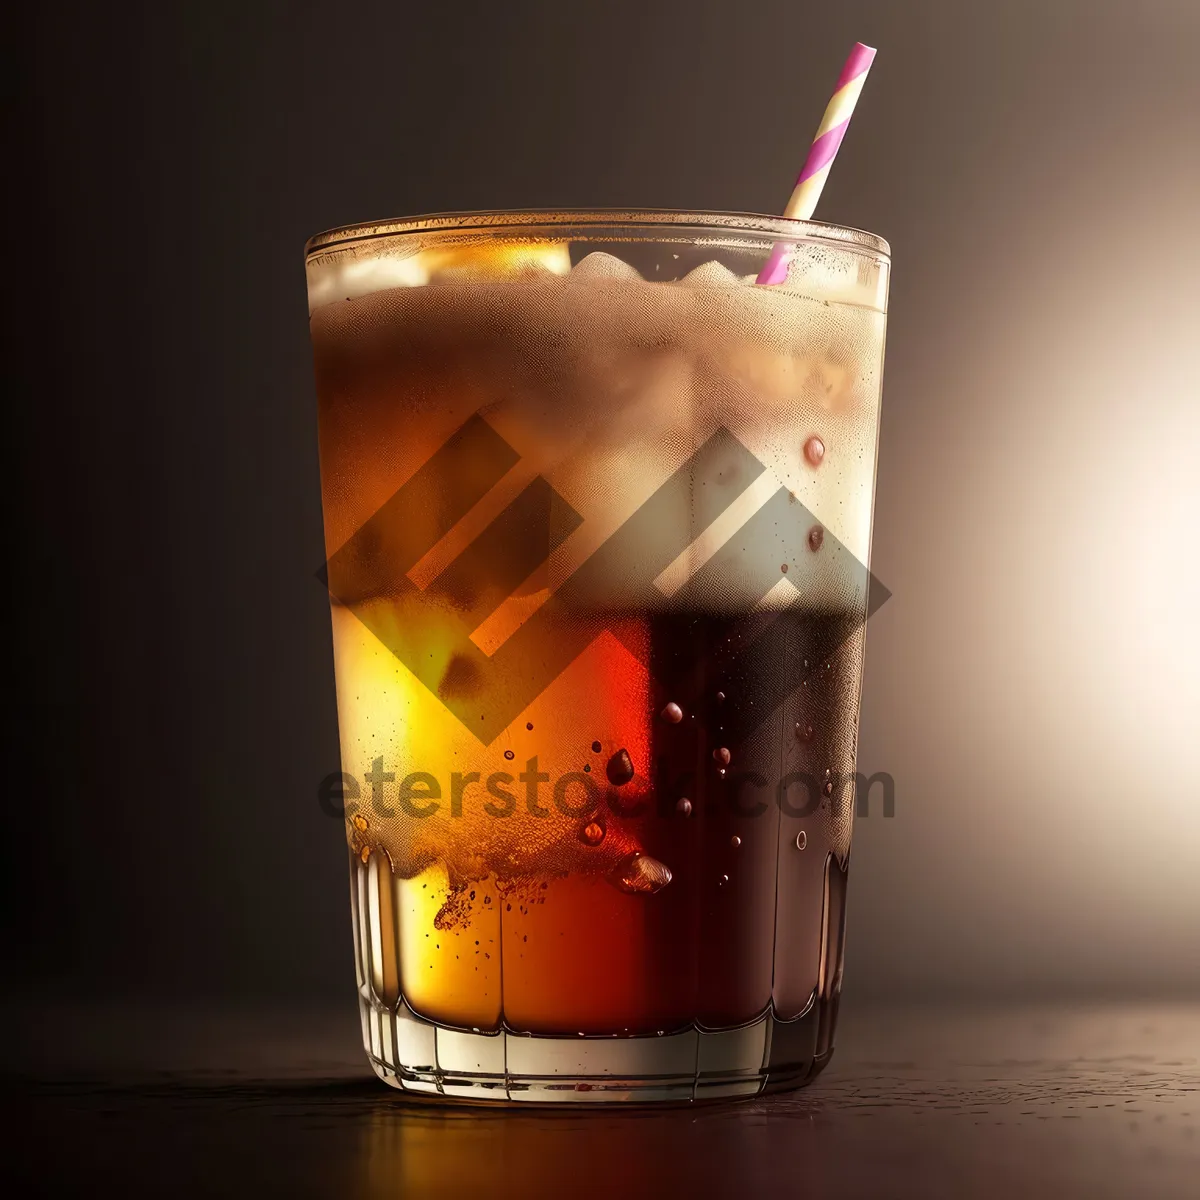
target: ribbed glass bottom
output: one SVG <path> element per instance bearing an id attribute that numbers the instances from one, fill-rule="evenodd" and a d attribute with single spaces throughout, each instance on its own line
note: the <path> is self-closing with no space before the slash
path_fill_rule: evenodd
<path id="1" fill-rule="evenodd" d="M 820 870 L 821 902 L 802 911 L 814 927 L 799 965 L 809 962 L 812 981 L 785 1012 L 774 994 L 764 1008 L 727 1024 L 698 1017 L 618 1032 L 583 1021 L 534 1033 L 511 1022 L 503 1011 L 477 1023 L 421 1011 L 403 979 L 407 936 L 418 969 L 450 936 L 434 927 L 407 931 L 395 895 L 398 884 L 378 855 L 351 858 L 351 893 L 358 995 L 365 1049 L 378 1076 L 400 1090 L 472 1101 L 565 1103 L 618 1101 L 683 1102 L 737 1098 L 800 1087 L 815 1077 L 831 1057 L 842 971 L 846 871 L 828 854 Z M 467 1015 L 464 1002 L 491 994 L 476 983 L 477 967 L 444 987 L 422 993 L 458 1015 Z M 462 952 L 495 948 L 472 928 Z M 490 909 L 491 894 L 480 886 L 480 910 Z M 572 994 L 562 1003 L 564 1015 L 579 998 Z"/>
<path id="2" fill-rule="evenodd" d="M 402 1091 L 484 1102 L 596 1103 L 611 1102 L 687 1102 L 749 1097 L 804 1086 L 822 1070 L 832 1054 L 838 997 L 814 999 L 803 1016 L 784 1023 L 769 1013 L 747 1027 L 714 1032 L 692 1029 L 654 1037 L 556 1037 L 500 1032 L 485 1034 L 443 1028 L 414 1015 L 402 1001 L 394 1012 L 376 1003 L 365 986 L 359 998 L 365 1048 L 377 1076 Z"/>

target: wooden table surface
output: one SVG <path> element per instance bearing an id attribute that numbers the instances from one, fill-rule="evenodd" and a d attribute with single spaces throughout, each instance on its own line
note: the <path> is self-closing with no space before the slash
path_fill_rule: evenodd
<path id="1" fill-rule="evenodd" d="M 727 1195 L 865 1197 L 1200 1197 L 1200 1003 L 1081 1006 L 846 1008 L 832 1065 L 810 1089 L 761 1101 L 691 1108 L 567 1111 L 479 1108 L 406 1100 L 373 1079 L 356 1048 L 357 1018 L 350 1005 L 334 1013 L 161 1015 L 44 1008 L 12 1018 L 5 1088 L 10 1116 L 5 1170 L 24 1186 L 19 1194 L 91 1191 L 103 1184 L 126 1194 L 459 1197 L 657 1197 Z"/>

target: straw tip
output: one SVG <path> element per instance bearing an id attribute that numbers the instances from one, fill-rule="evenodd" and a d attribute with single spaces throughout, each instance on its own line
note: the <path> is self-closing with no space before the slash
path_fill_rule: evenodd
<path id="1" fill-rule="evenodd" d="M 852 81 L 865 75 L 869 70 L 876 54 L 876 49 L 860 42 L 856 42 L 847 59 L 835 87 L 839 89 Z"/>

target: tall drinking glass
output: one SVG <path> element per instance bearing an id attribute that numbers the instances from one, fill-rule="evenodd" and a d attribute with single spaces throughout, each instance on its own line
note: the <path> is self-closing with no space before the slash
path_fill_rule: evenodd
<path id="1" fill-rule="evenodd" d="M 307 274 L 319 409 L 322 486 L 343 776 L 334 791 L 346 814 L 357 979 L 364 1043 L 376 1074 L 403 1091 L 511 1102 L 702 1100 L 793 1088 L 816 1076 L 831 1054 L 841 978 L 846 877 L 851 834 L 889 258 L 881 238 L 821 223 L 727 214 L 570 211 L 450 215 L 339 229 L 308 243 Z M 787 280 L 767 287 L 753 280 L 777 243 L 789 250 Z"/>

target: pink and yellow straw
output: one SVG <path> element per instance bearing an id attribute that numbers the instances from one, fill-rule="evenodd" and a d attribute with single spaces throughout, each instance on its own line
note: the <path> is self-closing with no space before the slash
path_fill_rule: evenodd
<path id="1" fill-rule="evenodd" d="M 784 212 L 785 217 L 806 220 L 811 218 L 839 148 L 877 50 L 857 42 L 845 63 Z M 786 280 L 790 248 L 787 243 L 777 243 L 757 279 L 758 284 L 774 284 Z"/>

